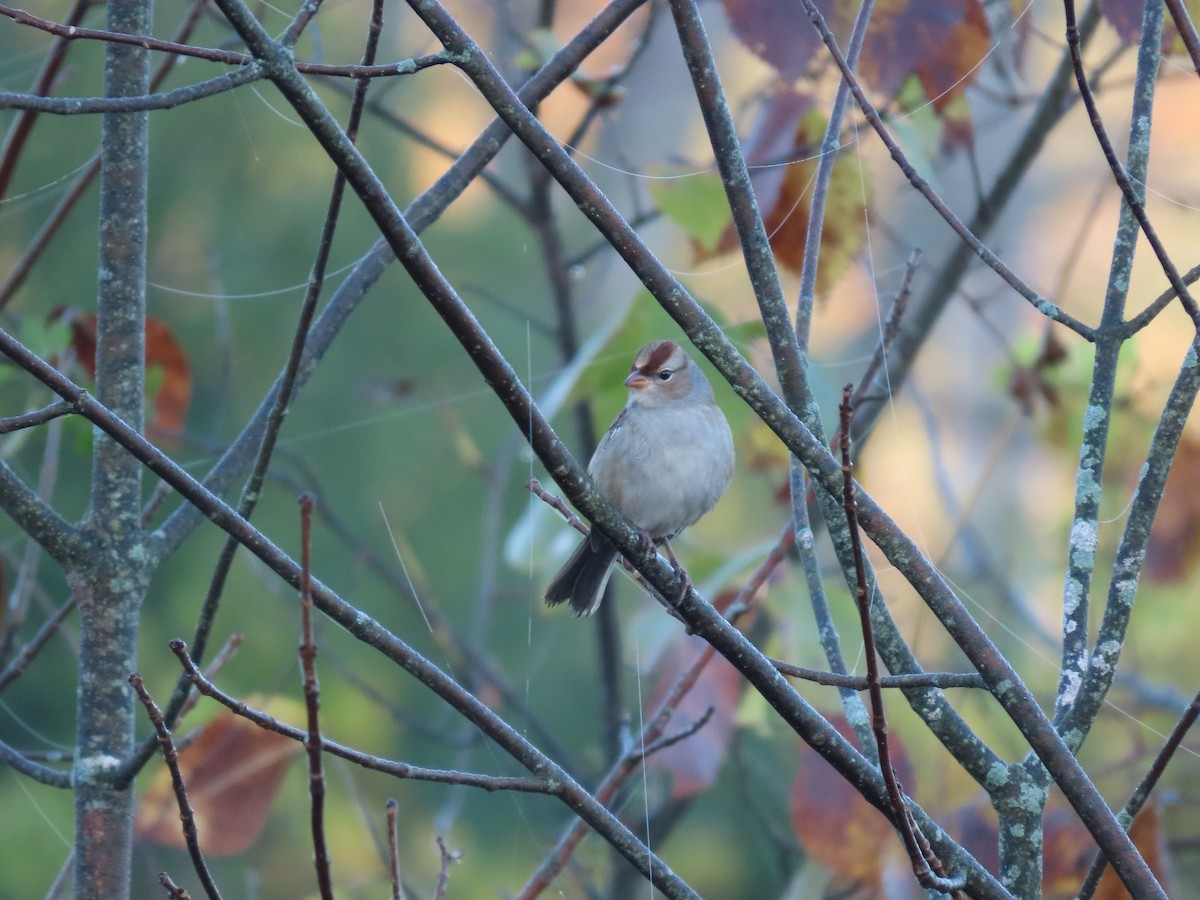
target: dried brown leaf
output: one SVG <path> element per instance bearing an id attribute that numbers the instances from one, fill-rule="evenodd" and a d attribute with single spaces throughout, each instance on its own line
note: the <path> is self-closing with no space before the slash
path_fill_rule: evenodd
<path id="1" fill-rule="evenodd" d="M 299 742 L 262 728 L 226 710 L 204 726 L 198 737 L 179 752 L 179 765 L 194 813 L 203 853 L 216 856 L 231 855 L 247 849 L 259 836 L 290 761 L 304 749 Z M 186 848 L 178 808 L 168 768 L 161 765 L 140 803 L 135 824 L 136 836 L 175 848 Z"/>

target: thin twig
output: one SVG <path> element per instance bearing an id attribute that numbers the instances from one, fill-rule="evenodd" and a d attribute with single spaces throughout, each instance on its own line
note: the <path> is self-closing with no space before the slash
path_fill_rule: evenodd
<path id="1" fill-rule="evenodd" d="M 62 400 L 58 400 L 39 410 L 16 416 L 0 418 L 0 435 L 8 434 L 21 429 L 40 425 L 62 416 L 73 414 L 75 410 L 74 405 Z"/>
<path id="2" fill-rule="evenodd" d="M 325 738 L 322 742 L 323 751 L 347 760 L 359 766 L 399 778 L 471 786 L 492 792 L 506 790 L 528 793 L 554 793 L 557 786 L 547 779 L 488 776 L 461 771 L 428 769 L 372 756 Z M 169 642 L 169 647 L 179 660 L 188 679 L 200 693 L 215 700 L 233 712 L 263 728 L 303 743 L 308 735 L 305 730 L 279 722 L 274 717 L 253 708 L 222 691 L 198 669 L 187 653 L 187 644 L 178 638 Z"/>
<path id="3" fill-rule="evenodd" d="M 715 712 L 715 706 L 709 706 L 702 715 L 677 733 L 665 736 L 653 744 L 647 745 L 639 751 L 643 761 L 658 752 L 662 750 L 675 745 L 689 738 L 701 730 L 710 720 Z"/>
<path id="4" fill-rule="evenodd" d="M 11 682 L 21 675 L 42 648 L 58 631 L 63 621 L 76 608 L 76 599 L 74 594 L 45 621 L 35 634 L 0 673 L 0 692 L 4 691 Z"/>
<path id="5" fill-rule="evenodd" d="M 437 842 L 441 859 L 437 883 L 434 895 L 434 900 L 443 900 L 448 884 L 450 864 L 460 862 L 463 853 L 461 849 L 450 851 L 447 848 L 441 835 L 437 835 Z"/>
<path id="6" fill-rule="evenodd" d="M 26 754 L 0 740 L 0 760 L 14 770 L 21 773 L 42 784 L 58 788 L 69 789 L 73 787 L 71 772 L 61 771 L 35 762 Z"/>
<path id="7" fill-rule="evenodd" d="M 264 73 L 256 64 L 248 64 L 243 68 L 197 83 L 183 86 L 166 92 L 117 97 L 47 97 L 0 91 L 0 109 L 17 109 L 60 116 L 93 115 L 116 112 L 142 112 L 175 108 L 229 91 L 264 77 Z"/>
<path id="8" fill-rule="evenodd" d="M 398 815 L 398 805 L 396 799 L 389 799 L 386 803 L 386 816 L 389 852 L 389 868 L 392 891 L 392 900 L 404 900 L 399 864 Z"/>
<path id="9" fill-rule="evenodd" d="M 851 456 L 852 385 L 846 385 L 839 408 L 841 437 L 840 444 L 843 479 L 843 505 L 850 531 L 856 576 L 855 593 L 864 643 L 863 654 L 865 658 L 873 728 L 878 751 L 879 764 L 887 790 L 894 824 L 901 833 L 915 876 L 923 887 L 957 895 L 967 883 L 964 875 L 947 877 L 943 866 L 926 842 L 923 847 L 917 836 L 919 829 L 913 819 L 893 768 L 871 616 L 871 598 L 868 591 L 861 538 L 857 520 L 857 508 Z"/>
<path id="10" fill-rule="evenodd" d="M 1136 218 L 1181 304 L 1196 328 L 1200 330 L 1200 310 L 1148 218 L 1142 201 L 1134 187 L 1125 168 L 1118 159 L 1101 117 L 1083 65 L 1074 0 L 1063 0 L 1066 19 L 1066 36 L 1077 84 L 1091 124 L 1112 174 L 1129 208 Z"/>
<path id="11" fill-rule="evenodd" d="M 182 824 L 182 830 L 195 870 L 210 900 L 219 900 L 220 894 L 213 880 L 201 851 L 194 814 L 187 793 L 186 785 L 178 764 L 178 754 L 171 735 L 160 710 L 145 687 L 140 674 L 135 672 L 129 675 L 128 680 L 145 708 L 155 729 L 165 762 L 170 773 Z"/>
<path id="12" fill-rule="evenodd" d="M 961 688 L 987 689 L 980 673 L 923 672 L 914 674 L 882 675 L 878 677 L 879 687 L 886 689 L 900 689 L 916 687 L 931 687 L 940 689 Z M 814 669 L 770 658 L 776 669 L 785 675 L 822 685 L 857 691 L 870 691 L 870 682 L 866 676 L 845 675 L 828 671 Z"/>
<path id="13" fill-rule="evenodd" d="M 125 44 L 151 50 L 236 66 L 245 66 L 255 62 L 253 55 L 233 51 L 199 47 L 179 42 L 156 39 L 150 36 L 63 25 L 5 5 L 0 5 L 0 16 L 5 16 L 20 24 L 32 27 L 69 40 L 94 40 Z M 354 78 L 376 78 L 410 74 L 428 66 L 451 63 L 455 61 L 443 52 L 383 65 L 333 65 L 298 61 L 294 62 L 295 69 L 303 73 Z M 33 99 L 34 95 L 20 95 Z"/>
<path id="14" fill-rule="evenodd" d="M 328 848 L 325 836 L 324 814 L 325 784 L 323 768 L 322 737 L 319 724 L 319 707 L 320 693 L 316 667 L 317 648 L 313 636 L 312 622 L 311 527 L 314 498 L 307 493 L 299 499 L 301 522 L 301 584 L 300 588 L 302 629 L 302 639 L 299 650 L 302 670 L 307 726 L 305 744 L 309 765 L 309 790 L 311 801 L 310 821 L 315 865 L 319 887 L 323 900 L 334 900 Z"/>
<path id="15" fill-rule="evenodd" d="M 167 873 L 159 873 L 158 878 L 159 882 L 167 891 L 167 895 L 170 900 L 190 900 L 190 894 L 183 888 L 174 883 Z"/>
<path id="16" fill-rule="evenodd" d="M 1124 824 L 1129 827 L 1140 812 L 1181 744 L 1183 739 L 1200 716 L 1200 692 L 1198 692 L 1183 715 L 1179 719 L 1148 770 L 1119 815 Z M 1098 850 L 1096 856 L 1078 893 L 1079 900 L 1089 900 L 1094 893 L 1108 865 L 1108 858 Z"/>

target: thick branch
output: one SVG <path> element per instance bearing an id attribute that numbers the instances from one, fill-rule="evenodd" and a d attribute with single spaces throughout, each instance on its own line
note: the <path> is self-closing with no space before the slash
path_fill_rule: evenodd
<path id="1" fill-rule="evenodd" d="M 6 462 L 0 461 L 0 508 L 28 535 L 36 541 L 48 554 L 65 568 L 69 568 L 83 558 L 87 551 L 86 542 L 78 530 L 64 519 L 11 469 Z"/>

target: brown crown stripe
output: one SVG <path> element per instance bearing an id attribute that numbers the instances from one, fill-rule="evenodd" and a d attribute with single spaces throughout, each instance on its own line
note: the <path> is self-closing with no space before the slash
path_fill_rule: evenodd
<path id="1" fill-rule="evenodd" d="M 645 348 L 639 356 L 639 360 L 644 359 L 639 366 L 635 360 L 635 369 L 645 375 L 655 375 L 674 356 L 678 349 L 677 345 L 673 341 L 662 340 L 654 343 Z"/>

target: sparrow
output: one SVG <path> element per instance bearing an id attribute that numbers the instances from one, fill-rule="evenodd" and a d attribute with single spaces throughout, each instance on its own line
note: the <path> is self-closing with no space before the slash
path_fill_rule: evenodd
<path id="1" fill-rule="evenodd" d="M 677 343 L 660 339 L 644 346 L 636 355 L 624 385 L 629 388 L 628 401 L 601 440 L 587 469 L 599 490 L 654 543 L 665 542 L 671 561 L 679 569 L 668 541 L 712 509 L 731 481 L 735 459 L 732 436 L 727 420 L 716 403 L 708 379 Z M 591 615 L 599 607 L 618 552 L 615 546 L 594 527 L 547 587 L 544 597 L 549 607 L 568 603 L 577 616 Z"/>

